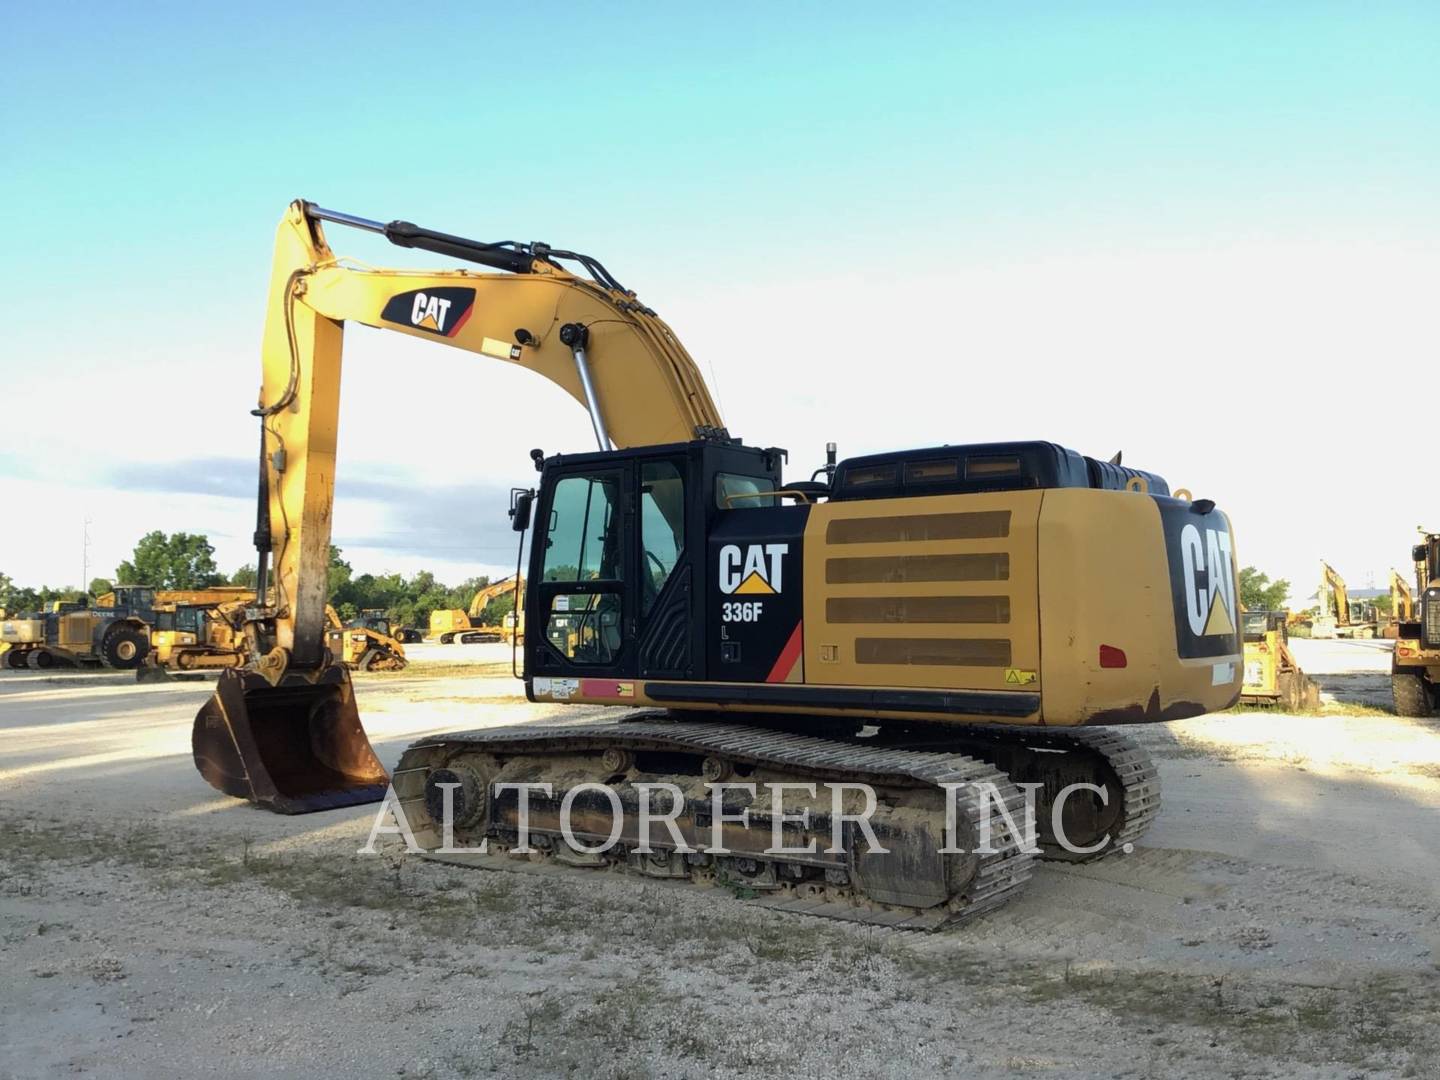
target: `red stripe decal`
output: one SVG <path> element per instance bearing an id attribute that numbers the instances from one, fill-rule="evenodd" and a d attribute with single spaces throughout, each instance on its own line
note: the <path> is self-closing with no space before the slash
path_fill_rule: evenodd
<path id="1" fill-rule="evenodd" d="M 473 312 L 474 308 L 473 303 L 461 316 L 446 336 L 450 338 L 454 338 L 465 324 Z"/>
<path id="2" fill-rule="evenodd" d="M 803 638 L 802 633 L 803 621 L 797 623 L 795 628 L 766 679 L 770 683 L 782 682 L 787 679 L 801 655 L 803 647 Z"/>

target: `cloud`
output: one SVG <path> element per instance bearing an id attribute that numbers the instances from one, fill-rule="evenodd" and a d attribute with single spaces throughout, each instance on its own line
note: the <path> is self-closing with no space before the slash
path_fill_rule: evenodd
<path id="1" fill-rule="evenodd" d="M 509 489 L 492 483 L 428 485 L 407 477 L 373 476 L 339 477 L 336 485 L 337 525 L 333 542 L 343 549 L 360 548 L 455 561 L 507 562 L 517 542 L 508 524 Z M 215 496 L 253 501 L 257 483 L 255 461 L 237 458 L 206 457 L 162 463 L 128 463 L 111 468 L 106 484 L 122 491 Z M 361 515 L 370 525 L 362 531 L 346 531 L 344 507 L 357 502 L 372 503 L 377 513 Z"/>
<path id="2" fill-rule="evenodd" d="M 383 509 L 380 531 L 359 535 L 337 534 L 334 542 L 341 547 L 361 547 L 456 561 L 505 562 L 512 557 L 517 543 L 508 521 L 509 489 L 490 484 L 430 486 L 374 477 L 337 481 L 337 503 L 348 499 L 374 502 Z"/>
<path id="3" fill-rule="evenodd" d="M 137 462 L 121 464 L 110 468 L 106 478 L 106 485 L 120 490 L 178 494 L 189 494 L 254 499 L 257 489 L 257 461 L 234 458 L 208 457 L 166 462 Z"/>

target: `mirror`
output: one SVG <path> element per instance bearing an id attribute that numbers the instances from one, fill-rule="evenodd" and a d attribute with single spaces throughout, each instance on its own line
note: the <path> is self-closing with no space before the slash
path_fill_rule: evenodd
<path id="1" fill-rule="evenodd" d="M 526 489 L 513 489 L 511 495 L 511 507 L 509 511 L 513 530 L 517 532 L 523 532 L 529 528 L 535 491 Z"/>

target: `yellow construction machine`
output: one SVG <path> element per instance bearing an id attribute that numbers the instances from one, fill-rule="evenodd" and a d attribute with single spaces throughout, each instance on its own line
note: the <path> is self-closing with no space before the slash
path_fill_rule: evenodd
<path id="1" fill-rule="evenodd" d="M 1344 579 L 1327 563 L 1322 560 L 1320 587 L 1318 591 L 1319 610 L 1312 620 L 1310 636 L 1314 638 L 1374 638 L 1378 629 L 1378 614 L 1372 601 L 1351 601 Z"/>
<path id="2" fill-rule="evenodd" d="M 429 623 L 429 636 L 444 644 L 456 643 L 469 644 L 503 641 L 509 643 L 517 634 L 517 616 L 523 609 L 524 577 L 511 576 L 490 584 L 475 593 L 467 611 L 456 609 L 437 609 L 431 612 Z M 507 594 L 514 594 L 517 598 L 515 609 L 500 625 L 491 625 L 484 622 L 484 613 L 491 602 Z M 523 641 L 523 623 L 518 634 Z"/>
<path id="3" fill-rule="evenodd" d="M 248 599 L 253 596 L 253 589 L 241 586 L 224 585 L 193 589 L 151 589 L 153 603 L 156 608 L 173 605 L 215 605 Z M 107 609 L 131 603 L 128 598 L 136 586 L 121 586 L 114 590 L 100 595 L 94 601 L 94 607 Z"/>
<path id="4" fill-rule="evenodd" d="M 84 602 L 55 601 L 46 612 L 11 616 L 0 622 L 0 641 L 9 646 L 2 657 L 6 665 L 13 668 L 34 668 L 106 666 L 122 670 L 136 669 L 144 663 L 149 650 L 150 627 L 155 618 L 156 590 L 145 586 L 128 586 L 115 589 L 109 607 L 93 607 Z"/>
<path id="5" fill-rule="evenodd" d="M 162 678 L 160 671 L 186 671 L 244 666 L 247 656 L 244 628 L 245 610 L 254 601 L 246 589 L 247 598 L 217 603 L 171 603 L 157 607 L 150 634 L 150 651 L 137 674 L 141 682 Z M 355 671 L 402 670 L 407 663 L 403 645 L 392 635 L 388 620 L 371 612 L 346 623 L 328 603 L 326 607 L 326 641 L 333 661 Z"/>
<path id="6" fill-rule="evenodd" d="M 1241 696 L 1242 704 L 1276 706 L 1287 711 L 1314 710 L 1320 706 L 1319 686 L 1300 667 L 1289 647 L 1287 612 L 1274 610 L 1244 610 L 1241 615 L 1244 650 L 1244 679 Z"/>
<path id="7" fill-rule="evenodd" d="M 1397 715 L 1409 717 L 1428 717 L 1440 712 L 1440 534 L 1420 528 L 1424 540 L 1412 548 L 1418 602 L 1407 603 L 1403 619 L 1397 614 L 1396 639 L 1392 662 L 1392 699 Z"/>
<path id="8" fill-rule="evenodd" d="M 254 643 L 248 668 L 226 671 L 193 728 L 196 766 L 215 788 L 288 814 L 382 799 L 391 780 L 364 734 L 349 675 L 325 650 L 325 603 L 344 323 L 359 323 L 526 368 L 560 386 L 587 409 L 597 451 L 551 456 L 532 450 L 538 485 L 512 492 L 511 517 L 522 545 L 534 510 L 538 528 L 529 556 L 523 679 L 531 701 L 619 706 L 610 721 L 494 728 L 422 739 L 403 753 L 393 780 L 398 808 L 425 849 L 440 847 L 448 817 L 455 843 L 511 866 L 608 867 L 676 881 L 722 882 L 794 910 L 894 925 L 931 926 L 972 916 L 1008 900 L 1032 873 L 1032 855 L 1002 817 L 1022 807 L 1021 783 L 1037 796 L 1040 851 L 1076 861 L 1131 847 L 1159 810 L 1158 772 L 1143 748 L 1114 725 L 1161 723 L 1228 707 L 1238 699 L 1242 679 L 1236 563 L 1229 520 L 1213 502 L 1172 491 L 1161 477 L 1043 442 L 939 445 L 828 462 L 807 481 L 784 478 L 785 451 L 730 436 L 696 366 L 673 331 L 595 258 L 542 244 L 484 243 L 398 221 L 384 224 L 295 202 L 279 226 L 262 351 L 258 596 L 244 629 Z M 425 271 L 362 268 L 335 256 L 321 223 L 349 226 L 484 268 Z M 634 810 L 653 780 L 675 785 L 673 827 L 639 834 Z M 830 800 L 839 785 L 866 785 L 876 800 L 863 830 Z M 782 812 L 714 784 L 791 783 Z M 869 339 L 860 323 L 825 331 L 842 341 Z M 595 787 L 603 783 L 624 811 L 613 821 Z M 614 824 L 613 847 L 580 851 Z M 897 338 L 901 349 L 926 338 L 919 325 Z M 522 803 L 516 782 L 550 785 Z M 994 799 L 946 798 L 972 786 Z"/>
<path id="9" fill-rule="evenodd" d="M 1415 622 L 1415 597 L 1410 586 L 1401 574 L 1392 568 L 1389 573 L 1390 583 L 1389 587 L 1390 607 L 1389 613 L 1380 629 L 1380 636 L 1392 640 L 1398 638 L 1401 624 Z"/>
<path id="10" fill-rule="evenodd" d="M 335 661 L 351 669 L 365 671 L 403 670 L 408 663 L 403 645 L 392 635 L 388 619 L 373 614 L 344 622 L 333 607 L 327 603 L 325 608 L 327 624 L 326 640 L 331 654 Z"/>
<path id="11" fill-rule="evenodd" d="M 243 631 L 243 613 L 251 598 L 232 598 L 221 602 L 201 600 L 175 602 L 158 609 L 150 634 L 150 652 L 146 668 L 184 671 L 241 666 L 245 659 L 245 639 Z M 154 673 L 147 670 L 140 680 L 144 681 Z"/>

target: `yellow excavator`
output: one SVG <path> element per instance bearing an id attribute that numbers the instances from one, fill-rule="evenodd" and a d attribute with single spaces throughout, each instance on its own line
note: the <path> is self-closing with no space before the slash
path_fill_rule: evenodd
<path id="1" fill-rule="evenodd" d="M 442 644 L 460 643 L 467 644 L 504 641 L 508 644 L 516 634 L 518 613 L 523 609 L 524 577 L 510 576 L 490 584 L 476 592 L 467 611 L 456 609 L 437 609 L 431 612 L 429 623 L 429 635 Z M 518 598 L 514 611 L 499 626 L 487 625 L 483 620 L 485 610 L 491 602 L 507 594 L 514 594 Z M 518 631 L 523 639 L 523 629 Z"/>
<path id="2" fill-rule="evenodd" d="M 1351 601 L 1345 580 L 1328 563 L 1321 561 L 1321 585 L 1318 591 L 1319 609 L 1312 622 L 1311 638 L 1372 638 L 1376 636 L 1378 625 L 1378 616 L 1372 601 Z"/>
<path id="3" fill-rule="evenodd" d="M 1397 571 L 1392 568 L 1389 573 L 1389 588 L 1390 608 L 1388 614 L 1380 628 L 1380 636 L 1391 640 L 1399 638 L 1401 624 L 1415 622 L 1415 595 L 1405 578 Z"/>
<path id="4" fill-rule="evenodd" d="M 1003 819 L 1023 806 L 1022 783 L 1038 798 L 1039 851 L 1075 861 L 1130 848 L 1159 810 L 1158 771 L 1142 747 L 1116 726 L 1171 721 L 1231 706 L 1242 688 L 1238 587 L 1230 522 L 1214 502 L 1171 489 L 1160 476 L 1042 442 L 943 445 L 828 461 L 806 481 L 782 476 L 786 452 L 731 437 L 690 355 L 667 325 L 593 257 L 539 243 L 480 242 L 398 221 L 385 224 L 296 201 L 279 224 L 261 360 L 257 601 L 247 613 L 250 665 L 226 672 L 194 723 L 194 761 L 214 787 L 283 814 L 382 800 L 391 781 L 364 733 L 347 670 L 327 660 L 324 610 L 345 322 L 361 323 L 525 368 L 559 385 L 586 409 L 598 449 L 564 456 L 530 451 L 539 483 L 512 493 L 510 513 L 522 547 L 531 521 L 523 676 L 530 701 L 621 706 L 606 723 L 530 724 L 424 738 L 405 751 L 393 776 L 394 799 L 420 845 L 434 854 L 446 837 L 466 849 L 486 841 L 489 854 L 440 857 L 620 869 L 652 877 L 724 884 L 787 909 L 890 925 L 933 926 L 968 918 L 1006 901 L 1031 874 L 1034 855 Z M 426 271 L 363 268 L 338 258 L 325 240 L 325 222 L 484 268 Z M 651 780 L 676 784 L 674 827 L 637 836 L 635 808 Z M 714 818 L 714 783 L 790 782 L 783 817 L 732 792 Z M 867 829 L 833 815 L 835 784 L 868 785 L 875 798 Z M 584 850 L 612 824 L 594 785 L 605 784 L 622 807 L 615 846 Z M 988 786 L 995 799 L 946 798 L 967 785 Z M 825 330 L 840 342 L 869 333 L 860 325 Z M 551 785 L 523 802 L 514 781 Z M 963 387 L 949 366 L 936 387 Z M 713 827 L 724 843 L 702 848 Z"/>

